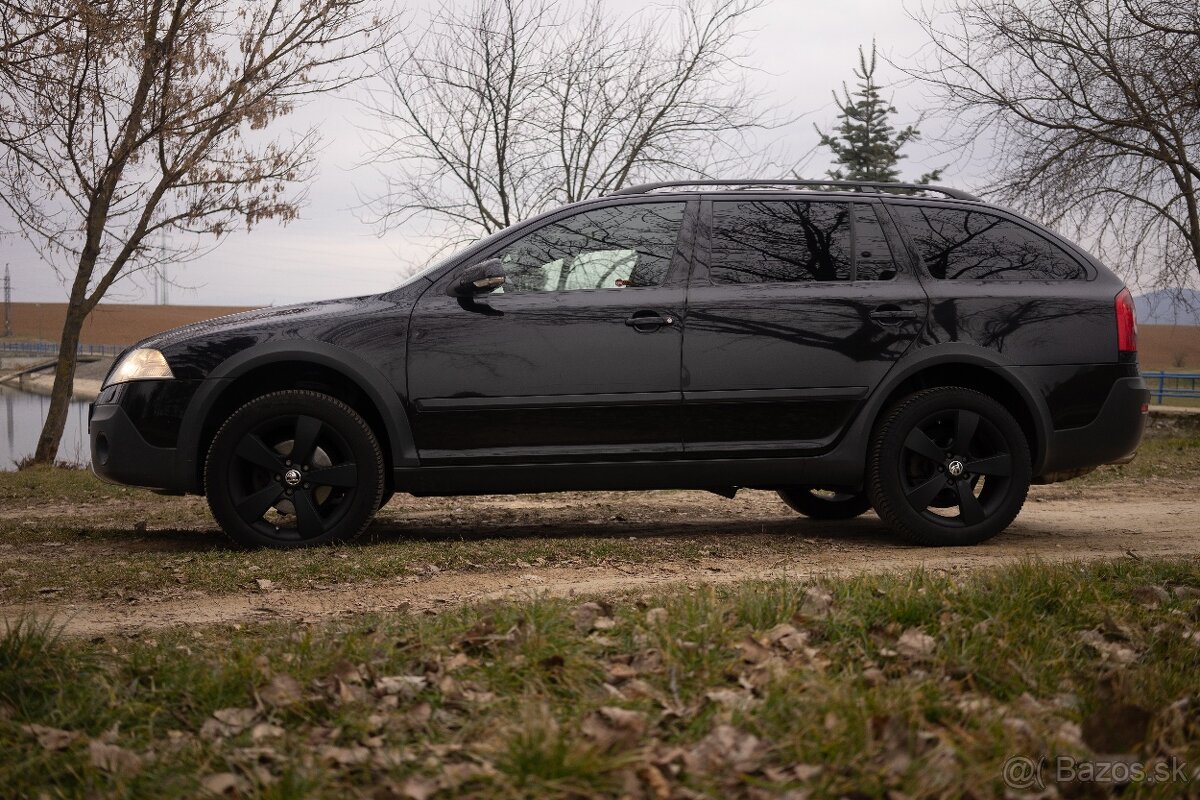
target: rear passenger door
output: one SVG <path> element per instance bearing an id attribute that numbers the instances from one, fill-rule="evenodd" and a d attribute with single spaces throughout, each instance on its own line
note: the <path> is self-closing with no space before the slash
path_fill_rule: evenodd
<path id="1" fill-rule="evenodd" d="M 746 455 L 782 455 L 815 451 L 830 446 L 851 419 L 865 397 L 917 337 L 925 320 L 927 301 L 920 284 L 892 253 L 896 236 L 877 201 L 841 198 L 764 199 L 760 194 L 707 198 L 703 204 L 697 262 L 689 285 L 682 362 L 684 451 L 697 456 Z"/>

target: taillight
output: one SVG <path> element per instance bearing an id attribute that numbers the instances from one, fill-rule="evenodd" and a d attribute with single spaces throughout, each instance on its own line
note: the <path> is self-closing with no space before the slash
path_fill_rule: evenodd
<path id="1" fill-rule="evenodd" d="M 1122 353 L 1137 353 L 1137 329 L 1136 314 L 1133 297 L 1126 287 L 1116 296 L 1115 305 L 1118 339 L 1118 350 Z"/>

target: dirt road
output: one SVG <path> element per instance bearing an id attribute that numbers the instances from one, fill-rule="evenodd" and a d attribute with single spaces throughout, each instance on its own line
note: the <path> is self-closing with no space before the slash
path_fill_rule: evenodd
<path id="1" fill-rule="evenodd" d="M 459 548 L 468 553 L 507 546 L 509 555 L 480 555 L 481 562 L 446 568 L 429 566 L 361 580 L 320 581 L 308 588 L 244 579 L 233 592 L 193 584 L 187 589 L 99 599 L 56 599 L 56 591 L 38 599 L 0 605 L 0 618 L 11 620 L 28 613 L 52 614 L 74 635 L 96 635 L 183 624 L 231 623 L 277 619 L 307 621 L 363 612 L 430 612 L 467 602 L 540 593 L 558 596 L 639 592 L 670 584 L 718 583 L 752 578 L 801 577 L 910 569 L 967 570 L 1028 558 L 1058 561 L 1129 557 L 1200 557 L 1200 500 L 1187 485 L 1166 483 L 1159 495 L 1037 486 L 1015 526 L 990 543 L 974 548 L 926 549 L 895 542 L 873 514 L 845 523 L 814 523 L 795 516 L 768 492 L 743 492 L 732 502 L 702 492 L 574 493 L 540 496 L 429 499 L 397 498 L 384 511 L 365 545 L 339 549 L 339 558 L 401 558 L 407 548 Z M 61 546 L 35 554 L 40 559 L 68 558 L 82 570 L 104 558 L 137 557 L 150 570 L 156 557 L 171 558 L 187 552 L 219 552 L 225 565 L 240 565 L 253 557 L 270 566 L 273 555 L 226 552 L 209 525 L 201 529 Z M 595 541 L 603 545 L 601 556 L 579 556 L 573 548 Z M 287 557 L 329 561 L 329 550 Z M 0 557 L 30 558 L 10 546 Z M 308 570 L 308 562 L 289 562 Z"/>

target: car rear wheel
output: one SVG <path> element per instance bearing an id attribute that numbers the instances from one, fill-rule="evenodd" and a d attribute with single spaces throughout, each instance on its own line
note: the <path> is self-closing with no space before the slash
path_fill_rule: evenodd
<path id="1" fill-rule="evenodd" d="M 205 491 L 212 513 L 225 532 L 240 546 L 290 548 L 352 541 L 365 529 L 380 504 L 384 489 L 384 465 L 379 445 L 369 426 L 352 408 L 332 397 L 312 391 L 290 390 L 265 395 L 242 406 L 221 427 L 210 446 L 205 469 Z"/>
<path id="2" fill-rule="evenodd" d="M 915 543 L 936 546 L 970 545 L 985 541 L 1005 529 L 1015 518 L 1026 499 L 1031 479 L 1030 454 L 1027 439 L 1013 416 L 1001 404 L 981 393 L 962 388 L 949 387 L 925 390 L 906 397 L 889 410 L 878 427 L 868 460 L 868 496 L 877 513 L 891 528 Z"/>
<path id="3" fill-rule="evenodd" d="M 850 492 L 814 487 L 798 486 L 778 490 L 779 496 L 789 507 L 812 520 L 842 520 L 856 518 L 870 509 L 870 502 L 864 492 Z"/>

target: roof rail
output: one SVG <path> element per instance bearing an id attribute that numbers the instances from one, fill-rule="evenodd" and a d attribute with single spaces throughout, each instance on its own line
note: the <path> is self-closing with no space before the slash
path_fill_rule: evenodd
<path id="1" fill-rule="evenodd" d="M 641 184 L 623 188 L 611 193 L 613 195 L 626 195 L 645 194 L 661 189 L 687 187 L 820 187 L 833 187 L 835 191 L 840 190 L 880 193 L 892 192 L 898 190 L 928 192 L 938 193 L 954 199 L 979 202 L 980 198 L 957 189 L 933 185 L 894 182 L 829 180 L 767 180 L 759 179 L 737 180 L 716 180 L 702 179 L 683 181 L 666 181 Z"/>

